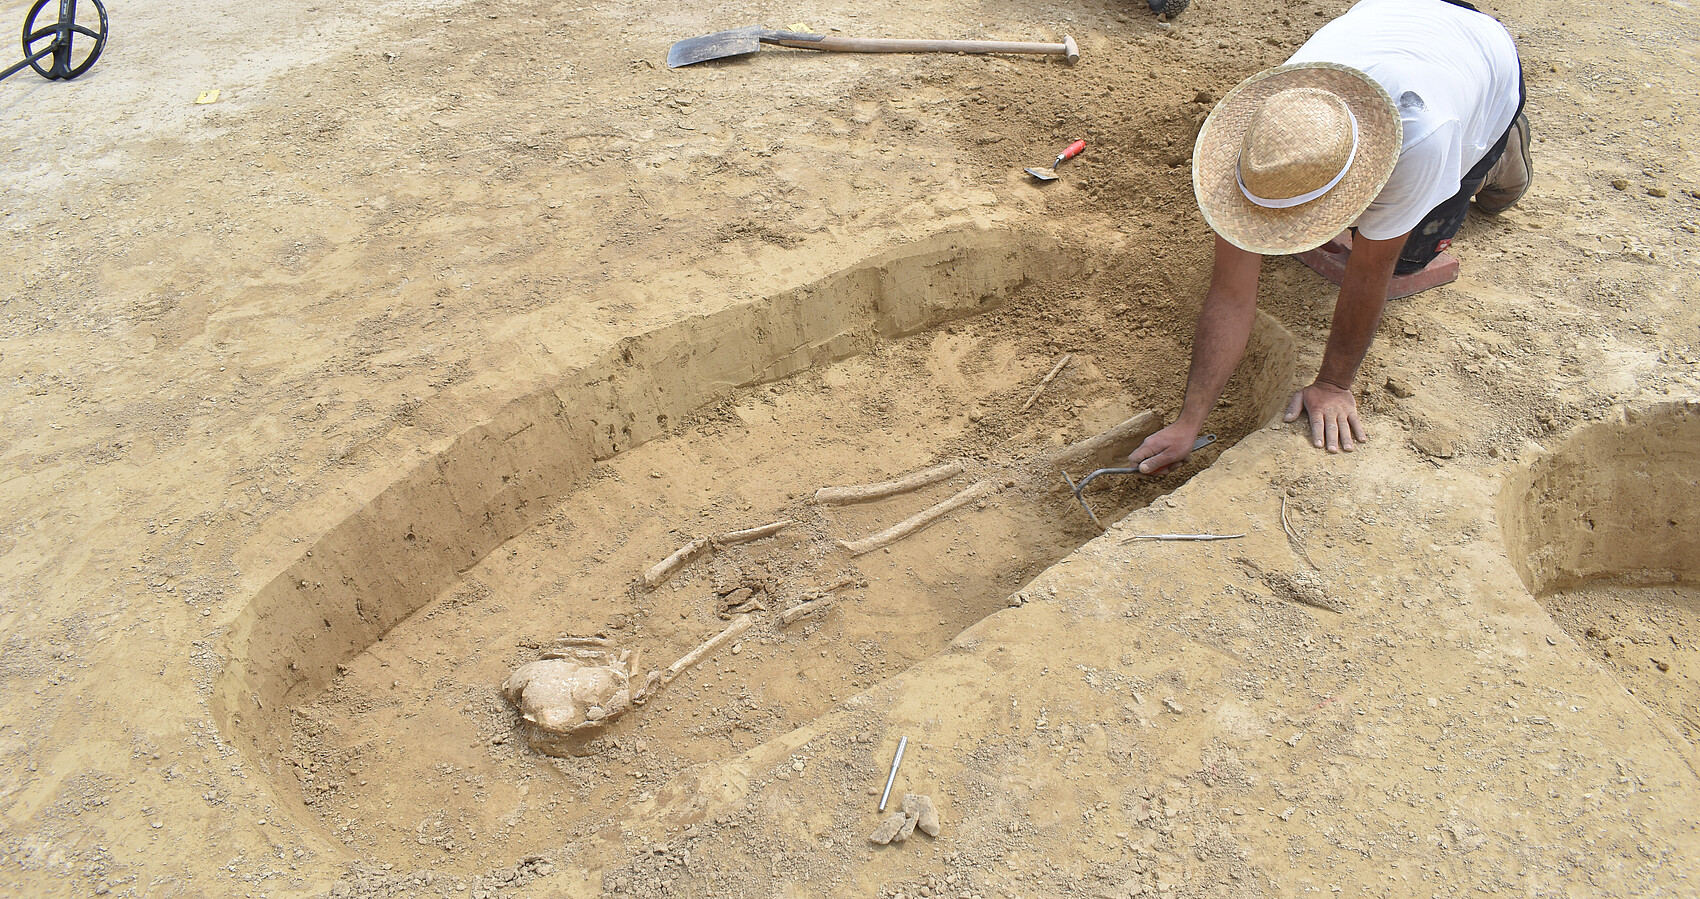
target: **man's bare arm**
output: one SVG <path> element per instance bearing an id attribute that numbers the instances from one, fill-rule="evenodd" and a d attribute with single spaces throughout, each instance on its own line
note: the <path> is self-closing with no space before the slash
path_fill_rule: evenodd
<path id="1" fill-rule="evenodd" d="M 1186 457 L 1204 423 L 1244 353 L 1254 321 L 1262 256 L 1238 248 L 1217 236 L 1211 282 L 1197 321 L 1191 364 L 1182 409 L 1175 422 L 1147 439 L 1129 457 L 1129 462 L 1145 473 L 1155 472 Z"/>
<path id="2" fill-rule="evenodd" d="M 1352 385 L 1380 322 L 1393 272 L 1407 235 L 1387 240 L 1355 239 L 1344 275 L 1322 364 L 1315 382 L 1294 394 L 1286 412 L 1285 421 L 1295 421 L 1301 412 L 1308 416 L 1313 444 L 1330 452 L 1353 451 L 1357 442 L 1366 442 L 1367 436 L 1358 417 Z"/>

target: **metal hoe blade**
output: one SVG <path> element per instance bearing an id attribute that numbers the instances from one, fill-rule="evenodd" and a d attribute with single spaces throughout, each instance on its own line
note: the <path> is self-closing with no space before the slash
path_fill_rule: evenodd
<path id="1" fill-rule="evenodd" d="M 715 59 L 728 58 L 756 53 L 760 49 L 762 36 L 765 30 L 758 25 L 740 28 L 677 41 L 670 48 L 666 63 L 671 69 Z"/>
<path id="2" fill-rule="evenodd" d="M 1082 494 L 1087 485 L 1096 478 L 1106 475 L 1126 475 L 1139 473 L 1138 467 L 1124 467 L 1122 468 L 1104 468 L 1093 471 L 1077 482 L 1070 478 L 1066 471 L 1062 473 L 1065 481 L 1071 489 L 1073 494 L 1095 526 L 1102 530 L 1107 530 L 1106 526 L 1101 522 L 1084 499 Z M 1215 442 L 1218 438 L 1213 434 L 1205 434 L 1197 439 L 1189 452 L 1194 452 Z"/>

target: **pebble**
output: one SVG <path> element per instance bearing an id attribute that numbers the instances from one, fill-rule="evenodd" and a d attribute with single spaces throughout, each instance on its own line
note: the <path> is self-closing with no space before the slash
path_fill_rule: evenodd
<path id="1" fill-rule="evenodd" d="M 887 845 L 895 838 L 902 829 L 908 819 L 904 812 L 899 811 L 893 813 L 880 823 L 868 838 L 873 842 L 880 845 Z"/>
<path id="2" fill-rule="evenodd" d="M 935 805 L 929 796 L 921 795 L 916 797 L 917 815 L 917 826 L 930 837 L 937 837 L 942 829 L 939 814 Z"/>
<path id="3" fill-rule="evenodd" d="M 893 838 L 893 842 L 904 842 L 912 835 L 917 825 L 917 818 L 911 814 L 904 814 L 902 823 L 897 833 Z"/>
<path id="4" fill-rule="evenodd" d="M 1398 398 L 1408 398 L 1414 395 L 1415 391 L 1413 387 L 1408 382 L 1398 378 L 1393 377 L 1389 377 L 1385 383 L 1386 390 Z"/>

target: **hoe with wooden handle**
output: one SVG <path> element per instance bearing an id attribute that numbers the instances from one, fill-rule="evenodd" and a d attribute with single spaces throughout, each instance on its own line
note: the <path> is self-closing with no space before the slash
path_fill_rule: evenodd
<path id="1" fill-rule="evenodd" d="M 758 51 L 762 43 L 802 49 L 863 53 L 921 53 L 1033 54 L 1062 56 L 1070 65 L 1079 59 L 1078 47 L 1072 37 L 1065 36 L 1063 43 L 968 40 L 845 38 L 805 32 L 778 31 L 752 26 L 681 40 L 671 46 L 667 61 L 670 69 L 711 60 L 747 55 Z"/>

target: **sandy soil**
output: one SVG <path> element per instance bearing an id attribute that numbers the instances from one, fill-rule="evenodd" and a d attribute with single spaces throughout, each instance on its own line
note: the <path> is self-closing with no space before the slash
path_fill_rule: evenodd
<path id="1" fill-rule="evenodd" d="M 0 378 L 0 632 L 0 893 L 37 896 L 1078 895 L 1691 895 L 1700 870 L 1695 564 L 1700 555 L 1700 318 L 1691 303 L 1700 212 L 1691 95 L 1695 14 L 1684 4 L 1491 3 L 1521 42 L 1529 85 L 1538 181 L 1518 209 L 1465 224 L 1459 282 L 1392 306 L 1358 384 L 1373 441 L 1350 457 L 1318 454 L 1269 413 L 1319 359 L 1334 292 L 1292 259 L 1266 263 L 1258 344 L 1210 426 L 1223 440 L 1172 475 L 1117 483 L 1091 500 L 1118 523 L 1101 539 L 1040 459 L 1141 410 L 1175 410 L 1210 241 L 1190 198 L 1190 138 L 1215 99 L 1245 75 L 1279 62 L 1342 3 L 1199 2 L 1171 24 L 1130 3 L 829 6 L 398 2 L 361 10 L 300 2 L 198 5 L 193 17 L 150 0 L 115 9 L 107 55 L 78 82 L 8 79 Z M 501 678 L 561 633 L 603 633 L 661 666 L 722 626 L 729 596 L 762 604 L 751 634 L 567 757 L 540 755 L 499 693 Z M 1083 57 L 845 56 L 766 49 L 747 61 L 672 71 L 661 62 L 672 40 L 736 25 L 798 23 L 848 34 L 1079 40 Z M 900 736 L 910 744 L 895 790 L 933 796 L 944 832 L 878 848 L 876 798 Z M 819 486 L 885 479 L 945 459 L 966 460 L 963 477 L 887 503 L 824 509 L 805 500 Z M 1006 488 L 886 552 L 853 558 L 841 547 L 985 477 Z M 781 536 L 714 554 L 652 593 L 636 577 L 689 538 L 793 516 Z M 785 627 L 776 615 L 811 589 L 850 578 L 830 609 Z M 1043 188 L 1019 174 L 1079 136 L 1091 147 Z M 1217 544 L 1130 540 L 1172 532 L 1246 534 Z M 1037 382 L 1066 353 L 1073 361 L 1025 412 Z"/>

